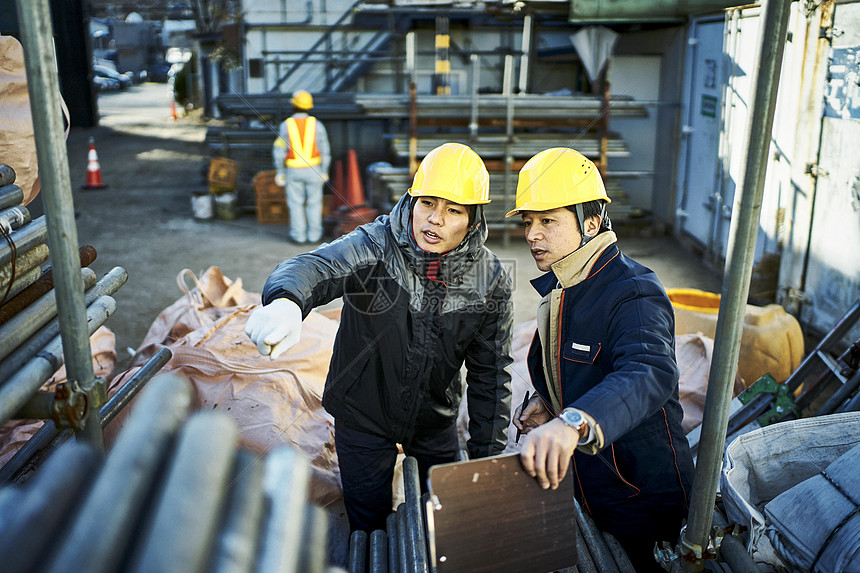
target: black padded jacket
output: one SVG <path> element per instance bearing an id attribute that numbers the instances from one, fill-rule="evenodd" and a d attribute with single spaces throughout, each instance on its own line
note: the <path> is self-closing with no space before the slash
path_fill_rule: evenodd
<path id="1" fill-rule="evenodd" d="M 404 443 L 417 432 L 441 430 L 456 422 L 462 391 L 460 371 L 465 363 L 469 416 L 469 454 L 472 458 L 498 454 L 504 449 L 510 414 L 510 379 L 512 314 L 510 273 L 484 244 L 488 232 L 482 206 L 476 206 L 476 224 L 457 248 L 443 256 L 418 249 L 412 233 L 410 196 L 406 194 L 391 212 L 328 244 L 280 263 L 267 280 L 263 292 L 264 305 L 282 296 L 297 303 L 306 317 L 310 310 L 342 296 L 345 300 L 323 396 L 324 408 L 346 426 Z"/>

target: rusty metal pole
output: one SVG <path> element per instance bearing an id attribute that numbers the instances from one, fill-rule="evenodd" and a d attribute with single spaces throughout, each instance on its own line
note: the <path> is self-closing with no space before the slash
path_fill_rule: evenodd
<path id="1" fill-rule="evenodd" d="M 53 44 L 51 12 L 48 0 L 17 0 L 17 9 L 25 55 L 28 85 L 42 187 L 42 200 L 48 222 L 48 242 L 52 257 L 65 361 L 69 380 L 75 381 L 86 391 L 95 384 L 78 256 L 78 241 L 61 110 L 59 84 Z M 103 453 L 104 445 L 98 409 L 101 404 L 89 404 L 82 430 L 77 434 Z"/>
<path id="2" fill-rule="evenodd" d="M 743 180 L 736 192 L 736 203 L 732 220 L 719 313 L 716 327 L 714 352 L 709 375 L 709 380 L 688 521 L 680 540 L 679 553 L 696 558 L 694 562 L 679 559 L 684 570 L 691 571 L 701 567 L 702 552 L 708 545 L 716 492 L 721 468 L 733 381 L 735 376 L 754 257 L 778 86 L 791 4 L 790 0 L 765 0 L 762 7 L 762 20 L 754 88 L 747 135 L 747 153 Z"/>

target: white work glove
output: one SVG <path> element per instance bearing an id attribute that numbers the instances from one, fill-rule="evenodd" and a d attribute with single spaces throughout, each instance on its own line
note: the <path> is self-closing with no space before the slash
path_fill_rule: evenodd
<path id="1" fill-rule="evenodd" d="M 285 187 L 286 182 L 286 178 L 285 174 L 279 173 L 275 175 L 275 184 L 281 187 Z"/>
<path id="2" fill-rule="evenodd" d="M 298 342 L 301 334 L 302 312 L 298 305 L 286 298 L 279 298 L 264 306 L 259 307 L 254 310 L 248 319 L 245 328 L 246 333 L 255 344 L 262 355 L 269 355 L 272 361 Z"/>

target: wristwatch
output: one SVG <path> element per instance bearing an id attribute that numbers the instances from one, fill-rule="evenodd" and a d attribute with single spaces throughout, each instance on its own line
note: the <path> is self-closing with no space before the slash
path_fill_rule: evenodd
<path id="1" fill-rule="evenodd" d="M 574 429 L 579 435 L 581 439 L 585 439 L 589 432 L 588 423 L 579 411 L 572 408 L 566 408 L 559 414 L 559 418 L 566 424 Z"/>

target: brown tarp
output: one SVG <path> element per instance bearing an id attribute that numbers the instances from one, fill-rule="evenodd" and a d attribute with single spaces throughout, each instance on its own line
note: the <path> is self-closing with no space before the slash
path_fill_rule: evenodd
<path id="1" fill-rule="evenodd" d="M 281 444 L 290 444 L 305 453 L 311 461 L 313 471 L 308 498 L 319 506 L 326 506 L 341 496 L 333 433 L 333 418 L 322 409 L 321 398 L 338 322 L 314 311 L 304 320 L 300 342 L 276 360 L 261 355 L 243 330 L 249 314 L 260 302 L 260 295 L 243 291 L 241 279 L 231 281 L 216 267 L 210 267 L 198 280 L 190 270 L 183 270 L 176 279 L 185 295 L 161 313 L 152 325 L 132 362 L 134 366 L 112 381 L 111 391 L 120 386 L 151 356 L 161 347 L 169 347 L 174 354 L 161 372 L 172 371 L 189 378 L 196 390 L 196 406 L 201 409 L 219 409 L 232 417 L 238 425 L 241 445 L 262 455 Z M 124 418 L 121 414 L 106 435 L 106 443 L 110 444 Z"/>

